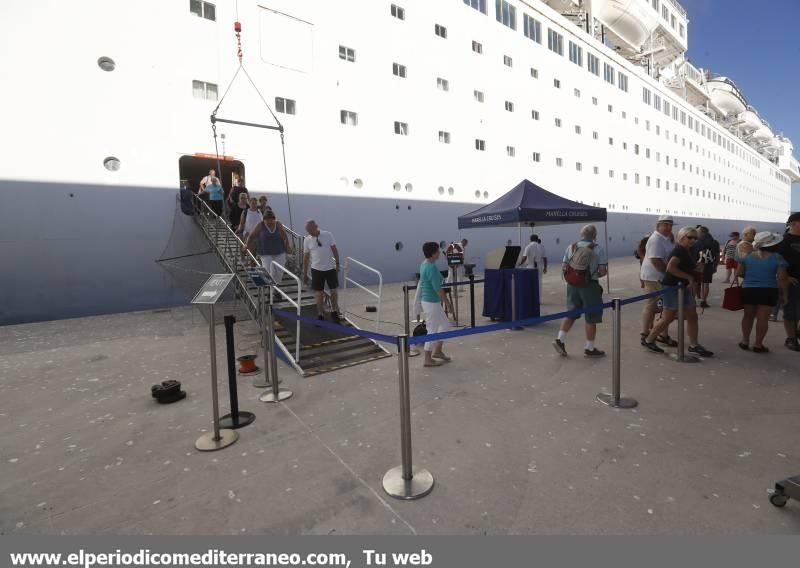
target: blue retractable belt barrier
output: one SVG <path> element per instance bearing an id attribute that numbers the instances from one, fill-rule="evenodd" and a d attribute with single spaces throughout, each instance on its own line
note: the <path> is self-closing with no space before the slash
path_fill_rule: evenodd
<path id="1" fill-rule="evenodd" d="M 611 308 L 613 304 L 609 302 L 574 310 L 556 313 L 538 317 L 493 324 L 478 327 L 413 337 L 409 337 L 409 345 L 438 341 L 460 337 L 526 326 L 534 325 L 545 322 L 561 319 L 567 317 L 576 317 L 589 312 L 595 312 L 607 308 Z"/>
<path id="2" fill-rule="evenodd" d="M 273 313 L 289 319 L 348 334 L 362 337 L 388 343 L 397 344 L 397 336 L 394 336 L 371 332 L 352 327 L 347 327 L 334 323 L 315 319 L 303 316 L 299 316 L 295 313 L 273 309 Z"/>
<path id="3" fill-rule="evenodd" d="M 461 281 L 463 282 L 451 283 L 446 283 L 441 286 L 445 288 L 456 286 L 468 286 L 470 283 L 470 281 Z M 407 285 L 406 287 L 409 291 L 418 289 L 419 284 L 414 284 L 412 285 Z M 471 283 L 475 284 L 483 283 L 486 281 L 483 279 L 479 280 L 476 280 Z"/>
<path id="4" fill-rule="evenodd" d="M 625 305 L 638 302 L 647 299 L 654 297 L 660 296 L 667 292 L 677 290 L 677 286 L 670 287 L 666 287 L 660 290 L 637 296 L 621 300 L 621 305 Z"/>

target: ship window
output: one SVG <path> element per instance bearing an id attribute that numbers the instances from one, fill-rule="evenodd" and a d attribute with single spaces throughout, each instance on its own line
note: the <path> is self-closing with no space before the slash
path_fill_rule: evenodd
<path id="1" fill-rule="evenodd" d="M 575 167 L 577 172 L 578 171 L 582 171 L 582 163 L 580 162 L 576 162 Z"/>
<path id="2" fill-rule="evenodd" d="M 669 19 L 669 11 L 666 6 L 662 5 L 662 17 L 666 20 L 668 21 Z"/>
<path id="3" fill-rule="evenodd" d="M 443 91 L 449 91 L 449 81 L 445 79 L 441 78 L 437 78 L 437 88 Z"/>
<path id="4" fill-rule="evenodd" d="M 609 170 L 609 178 L 614 178 L 614 172 L 613 170 Z"/>
<path id="5" fill-rule="evenodd" d="M 613 137 L 609 137 L 608 140 L 609 145 L 614 145 L 614 141 Z"/>
<path id="6" fill-rule="evenodd" d="M 542 43 L 541 32 L 541 23 L 527 14 L 524 14 L 523 18 L 524 26 L 524 36 L 540 44 Z"/>
<path id="7" fill-rule="evenodd" d="M 451 136 L 449 132 L 445 131 L 439 131 L 438 135 L 439 137 L 439 142 L 445 144 L 450 144 L 451 138 Z"/>
<path id="8" fill-rule="evenodd" d="M 484 14 L 487 14 L 487 9 L 486 0 L 464 0 L 464 3 L 474 9 L 479 11 Z"/>
<path id="9" fill-rule="evenodd" d="M 587 67 L 590 73 L 594 74 L 599 76 L 599 58 L 591 53 L 587 53 Z"/>
<path id="10" fill-rule="evenodd" d="M 598 166 L 594 166 L 593 168 L 593 172 L 595 175 L 599 175 L 599 168 Z"/>
<path id="11" fill-rule="evenodd" d="M 483 193 L 483 197 L 486 199 L 488 199 L 489 195 L 488 191 L 484 191 Z"/>
<path id="12" fill-rule="evenodd" d="M 580 98 L 581 96 L 581 92 L 579 89 L 575 88 L 574 91 L 574 95 L 576 98 Z"/>
<path id="13" fill-rule="evenodd" d="M 355 62 L 355 51 L 353 48 L 349 48 L 341 45 L 339 47 L 339 58 L 346 61 L 351 62 Z"/>
<path id="14" fill-rule="evenodd" d="M 557 158 L 556 159 L 556 166 L 559 167 L 563 167 L 563 159 L 559 157 Z"/>
<path id="15" fill-rule="evenodd" d="M 635 144 L 634 147 L 634 151 L 635 155 L 639 155 L 640 151 L 640 149 L 638 144 Z"/>
<path id="16" fill-rule="evenodd" d="M 685 36 L 685 28 L 683 24 L 679 24 L 679 34 L 681 38 L 684 38 Z"/>
<path id="17" fill-rule="evenodd" d="M 536 162 L 540 162 L 541 158 L 541 156 L 539 152 L 533 152 L 532 155 L 532 161 Z"/>
<path id="18" fill-rule="evenodd" d="M 340 110 L 340 120 L 342 124 L 350 126 L 357 126 L 358 122 L 358 116 L 356 112 L 345 110 Z"/>
<path id="19" fill-rule="evenodd" d="M 446 27 L 439 24 L 435 24 L 435 34 L 440 37 L 444 39 L 448 38 L 447 37 L 447 31 Z"/>
<path id="20" fill-rule="evenodd" d="M 479 139 L 475 139 L 475 149 L 479 151 L 485 151 L 485 140 Z"/>
<path id="21" fill-rule="evenodd" d="M 597 131 L 593 131 L 593 138 L 594 140 L 598 140 L 599 138 L 599 133 Z"/>
<path id="22" fill-rule="evenodd" d="M 598 101 L 597 97 L 592 97 L 592 104 L 596 106 L 598 105 Z"/>
<path id="23" fill-rule="evenodd" d="M 648 186 L 648 188 L 651 184 L 651 178 L 650 176 L 646 176 L 646 186 Z"/>
<path id="24" fill-rule="evenodd" d="M 673 29 L 677 28 L 676 27 L 676 19 L 674 14 L 672 14 L 670 20 L 670 24 Z"/>
<path id="25" fill-rule="evenodd" d="M 651 103 L 651 91 L 645 87 L 643 87 L 643 92 L 642 90 L 643 96 L 643 102 L 646 104 L 650 105 Z"/>
<path id="26" fill-rule="evenodd" d="M 481 43 L 473 40 L 472 43 L 472 48 L 473 52 L 480 54 L 484 53 L 483 52 L 483 48 Z"/>
<path id="27" fill-rule="evenodd" d="M 513 66 L 513 60 L 511 56 L 505 55 L 503 56 L 504 65 L 511 67 Z"/>
<path id="28" fill-rule="evenodd" d="M 628 92 L 628 76 L 620 72 L 618 72 L 618 85 L 619 89 L 625 92 Z"/>
<path id="29" fill-rule="evenodd" d="M 192 81 L 193 95 L 194 97 L 203 99 L 216 101 L 218 96 L 218 88 L 216 84 L 194 80 Z"/>
<path id="30" fill-rule="evenodd" d="M 115 172 L 119 170 L 121 166 L 121 161 L 117 158 L 112 156 L 108 156 L 103 161 L 103 165 L 108 171 Z"/>
<path id="31" fill-rule="evenodd" d="M 635 172 L 634 177 L 635 184 L 639 184 L 640 182 L 640 176 L 637 172 L 636 174 Z"/>
<path id="32" fill-rule="evenodd" d="M 651 152 L 649 148 L 646 148 L 645 151 L 645 156 L 648 160 L 651 156 Z"/>
<path id="33" fill-rule="evenodd" d="M 473 94 L 475 102 L 476 101 L 482 103 L 484 102 L 484 94 L 483 92 L 478 90 L 474 90 Z"/>
<path id="34" fill-rule="evenodd" d="M 510 28 L 516 31 L 516 8 L 505 0 L 496 0 L 496 17 L 497 21 Z"/>
<path id="35" fill-rule="evenodd" d="M 656 178 L 655 183 L 656 181 L 656 188 L 660 190 L 661 182 L 660 178 Z"/>
<path id="36" fill-rule="evenodd" d="M 658 111 L 661 111 L 661 99 L 660 95 L 656 94 L 654 95 L 653 104 L 654 108 Z"/>
<path id="37" fill-rule="evenodd" d="M 605 81 L 613 85 L 614 85 L 615 81 L 615 71 L 613 67 L 607 63 L 604 63 L 604 77 Z"/>
<path id="38" fill-rule="evenodd" d="M 555 126 L 560 128 L 562 126 L 562 122 L 560 118 L 555 118 Z"/>
<path id="39" fill-rule="evenodd" d="M 609 113 L 613 112 L 613 105 L 609 104 L 607 105 L 608 111 Z"/>
<path id="40" fill-rule="evenodd" d="M 650 121 L 648 120 L 645 121 L 645 126 L 647 131 L 650 131 Z"/>
<path id="41" fill-rule="evenodd" d="M 215 5 L 212 3 L 199 0 L 190 0 L 190 12 L 204 18 L 212 21 L 216 21 L 216 13 Z"/>
<path id="42" fill-rule="evenodd" d="M 532 110 L 531 113 L 532 119 L 535 120 L 539 120 L 539 111 L 537 110 Z"/>
<path id="43" fill-rule="evenodd" d="M 513 146 L 506 146 L 507 156 L 511 157 L 515 157 L 515 147 Z"/>
<path id="44" fill-rule="evenodd" d="M 409 193 L 413 191 L 413 185 L 410 183 L 406 183 L 405 188 L 406 192 L 410 192 Z"/>
<path id="45" fill-rule="evenodd" d="M 537 79 L 538 79 L 539 74 L 538 73 L 538 69 L 531 67 L 530 71 L 531 75 L 532 78 Z"/>
<path id="46" fill-rule="evenodd" d="M 405 11 L 402 7 L 392 4 L 390 8 L 391 15 L 396 18 L 400 20 L 405 20 Z"/>
<path id="47" fill-rule="evenodd" d="M 275 97 L 275 103 L 276 111 L 280 113 L 288 114 L 292 115 L 296 114 L 296 101 L 280 97 Z"/>
<path id="48" fill-rule="evenodd" d="M 455 191 L 453 187 L 448 187 L 448 195 L 450 195 L 450 196 L 454 195 Z M 441 243 L 444 244 L 444 241 Z M 441 248 L 445 248 L 444 246 Z"/>
<path id="49" fill-rule="evenodd" d="M 583 52 L 582 48 L 573 42 L 569 40 L 569 60 L 577 65 L 582 66 L 583 64 Z"/>
<path id="50" fill-rule="evenodd" d="M 445 188 L 443 186 L 439 186 L 437 190 L 440 195 L 443 195 L 445 191 Z"/>
<path id="51" fill-rule="evenodd" d="M 574 130 L 575 128 L 575 133 L 579 135 L 582 133 L 582 130 L 580 125 L 575 125 Z"/>
<path id="52" fill-rule="evenodd" d="M 659 8 L 659 0 L 652 0 L 652 6 L 655 11 L 658 12 Z"/>
<path id="53" fill-rule="evenodd" d="M 393 75 L 397 76 L 401 78 L 407 78 L 407 71 L 406 66 L 395 62 L 393 65 Z"/>
<path id="54" fill-rule="evenodd" d="M 400 191 L 402 188 L 401 184 L 399 182 L 395 182 L 393 185 L 394 192 L 395 191 Z"/>
<path id="55" fill-rule="evenodd" d="M 116 65 L 113 59 L 104 56 L 98 59 L 97 63 L 101 70 L 108 72 L 114 71 Z"/>
<path id="56" fill-rule="evenodd" d="M 563 56 L 563 36 L 552 29 L 548 29 L 548 48 L 552 51 L 558 54 Z"/>
<path id="57" fill-rule="evenodd" d="M 559 88 L 561 87 L 561 83 L 559 79 L 554 78 L 553 83 L 555 88 Z"/>
<path id="58" fill-rule="evenodd" d="M 505 110 L 509 112 L 514 112 L 514 103 L 510 101 L 505 101 Z"/>
<path id="59" fill-rule="evenodd" d="M 394 124 L 394 133 L 398 135 L 404 136 L 408 136 L 408 124 L 403 122 L 395 121 Z"/>

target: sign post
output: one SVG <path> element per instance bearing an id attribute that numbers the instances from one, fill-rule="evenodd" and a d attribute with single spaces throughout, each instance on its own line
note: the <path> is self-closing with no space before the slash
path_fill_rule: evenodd
<path id="1" fill-rule="evenodd" d="M 230 446 L 238 440 L 239 436 L 236 431 L 229 429 L 220 429 L 218 393 L 217 384 L 217 371 L 215 325 L 215 311 L 214 306 L 221 296 L 230 282 L 233 278 L 233 274 L 215 274 L 210 276 L 192 300 L 192 304 L 207 304 L 210 310 L 209 319 L 209 330 L 212 395 L 213 431 L 204 434 L 197 439 L 194 446 L 200 451 L 215 451 Z"/>

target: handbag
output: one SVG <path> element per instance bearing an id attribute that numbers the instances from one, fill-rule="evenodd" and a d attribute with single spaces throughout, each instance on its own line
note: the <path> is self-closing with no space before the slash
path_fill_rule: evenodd
<path id="1" fill-rule="evenodd" d="M 725 288 L 722 306 L 724 309 L 732 311 L 738 311 L 743 309 L 743 291 L 736 280 L 729 288 Z"/>
<path id="2" fill-rule="evenodd" d="M 415 327 L 412 333 L 412 336 L 416 337 L 420 336 L 424 336 L 427 335 L 427 329 L 426 325 L 423 321 Z"/>

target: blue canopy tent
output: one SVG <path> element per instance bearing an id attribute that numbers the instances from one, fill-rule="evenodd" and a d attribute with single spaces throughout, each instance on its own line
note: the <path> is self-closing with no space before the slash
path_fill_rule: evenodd
<path id="1" fill-rule="evenodd" d="M 608 250 L 607 224 L 607 209 L 600 207 L 595 207 L 572 201 L 548 191 L 526 179 L 493 202 L 458 218 L 458 229 L 490 227 L 510 227 L 517 226 L 519 230 L 519 243 L 522 247 L 522 226 L 541 226 L 561 224 L 604 222 L 605 249 Z"/>

